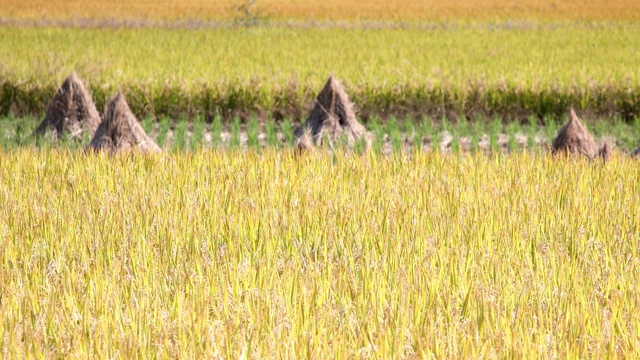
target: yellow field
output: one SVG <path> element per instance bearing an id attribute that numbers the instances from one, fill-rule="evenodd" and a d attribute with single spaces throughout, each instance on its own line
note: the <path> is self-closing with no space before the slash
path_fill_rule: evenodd
<path id="1" fill-rule="evenodd" d="M 504 157 L 419 155 L 388 159 L 372 156 L 294 157 L 288 152 L 211 152 L 160 157 L 126 156 L 83 156 L 61 151 L 25 149 L 0 154 L 0 351 L 4 358 L 37 357 L 204 358 L 363 358 L 370 357 L 507 358 L 640 357 L 640 263 L 638 259 L 640 222 L 640 167 L 630 159 L 617 156 L 608 163 L 555 159 L 526 153 Z"/>
<path id="2" fill-rule="evenodd" d="M 520 1 L 498 0 L 421 0 L 411 1 L 361 0 L 347 1 L 331 0 L 327 1 L 297 0 L 292 1 L 274 0 L 258 0 L 250 10 L 260 15 L 275 19 L 320 20 L 330 19 L 335 20 L 446 20 L 502 20 L 513 19 L 546 20 L 640 20 L 640 2 L 629 0 L 526 0 Z M 115 1 L 87 0 L 52 1 L 46 0 L 2 0 L 0 7 L 0 17 L 23 19 L 59 19 L 82 18 L 107 19 L 209 19 L 224 20 L 241 16 L 238 7 L 243 1 L 201 0 Z"/>

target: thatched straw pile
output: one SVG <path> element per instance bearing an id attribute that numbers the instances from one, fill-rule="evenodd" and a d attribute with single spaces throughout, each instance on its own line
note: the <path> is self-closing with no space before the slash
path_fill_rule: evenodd
<path id="1" fill-rule="evenodd" d="M 552 154 L 563 153 L 573 155 L 583 155 L 591 159 L 600 156 L 606 160 L 610 152 L 610 146 L 607 142 L 601 149 L 598 149 L 595 140 L 581 121 L 572 107 L 570 111 L 570 120 L 561 129 L 552 144 Z"/>
<path id="2" fill-rule="evenodd" d="M 160 152 L 161 150 L 147 135 L 130 109 L 122 93 L 118 92 L 110 101 L 106 107 L 103 120 L 87 148 L 97 151 L 104 150 L 112 152 L 118 152 L 133 149 L 143 152 Z"/>
<path id="3" fill-rule="evenodd" d="M 610 159 L 609 158 L 612 152 L 612 146 L 610 141 L 606 140 L 603 145 L 599 150 L 597 155 L 606 161 Z"/>
<path id="4" fill-rule="evenodd" d="M 295 134 L 296 142 L 300 143 L 299 139 L 303 136 L 306 130 L 309 130 L 312 138 L 315 145 L 321 145 L 325 136 L 331 144 L 335 139 L 342 136 L 346 136 L 349 145 L 353 145 L 357 140 L 366 134 L 366 130 L 363 125 L 358 122 L 356 118 L 353 104 L 351 103 L 345 90 L 342 84 L 331 75 L 321 92 L 318 95 L 314 106 L 307 119 L 305 124 L 296 130 Z"/>
<path id="5" fill-rule="evenodd" d="M 37 136 L 42 134 L 51 128 L 53 139 L 59 139 L 64 131 L 68 131 L 71 138 L 80 138 L 83 130 L 88 131 L 92 137 L 100 124 L 100 116 L 92 99 L 81 80 L 74 71 L 63 83 L 48 106 L 45 117 L 33 134 Z"/>

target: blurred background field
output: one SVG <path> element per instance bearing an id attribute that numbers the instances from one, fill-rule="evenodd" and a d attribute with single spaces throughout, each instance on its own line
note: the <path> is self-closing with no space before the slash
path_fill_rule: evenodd
<path id="1" fill-rule="evenodd" d="M 278 120 L 287 117 L 298 121 L 305 116 L 322 84 L 330 73 L 343 80 L 364 121 L 375 115 L 385 120 L 388 116 L 420 118 L 427 115 L 435 118 L 465 116 L 470 119 L 499 116 L 506 120 L 528 121 L 529 117 L 563 116 L 570 106 L 585 110 L 585 116 L 592 119 L 621 117 L 630 122 L 640 111 L 640 69 L 635 62 L 640 56 L 640 27 L 636 24 L 590 24 L 511 26 L 504 24 L 471 26 L 388 28 L 314 28 L 258 26 L 192 30 L 159 28 L 133 29 L 98 29 L 18 27 L 0 27 L 0 115 L 40 115 L 62 80 L 75 69 L 91 90 L 99 109 L 115 91 L 122 88 L 134 112 L 140 117 L 203 117 L 209 122 L 217 115 L 227 121 L 239 115 L 245 121 L 250 115 Z"/>
<path id="2" fill-rule="evenodd" d="M 529 122 L 532 116 L 542 125 L 547 117 L 561 118 L 571 106 L 581 109 L 585 118 L 633 121 L 640 112 L 640 76 L 635 61 L 640 55 L 639 3 L 621 0 L 595 2 L 534 0 L 518 2 L 502 1 L 327 1 L 178 1 L 174 0 L 134 2 L 10 0 L 0 7 L 0 116 L 40 116 L 60 82 L 75 69 L 87 83 L 100 110 L 115 91 L 122 88 L 136 116 L 210 121 L 219 116 L 227 123 L 238 116 L 243 122 L 255 115 L 262 121 L 287 119 L 302 121 L 323 81 L 331 72 L 345 83 L 364 123 L 374 116 L 386 121 L 389 117 L 418 119 L 423 117 L 455 119 L 462 116 L 470 120 L 499 117 L 504 121 Z"/>
<path id="3" fill-rule="evenodd" d="M 0 18 L 23 19 L 81 19 L 141 19 L 164 20 L 189 19 L 227 20 L 246 10 L 272 19 L 317 20 L 383 20 L 410 21 L 420 20 L 443 21 L 473 21 L 517 19 L 590 21 L 597 20 L 630 21 L 640 19 L 640 2 L 626 0 L 595 0 L 591 1 L 575 0 L 527 0 L 521 1 L 499 0 L 456 0 L 452 1 L 420 0 L 415 1 L 399 0 L 388 1 L 380 0 L 330 1 L 295 0 L 291 1 L 275 0 L 243 1 L 199 0 L 119 1 L 83 0 L 61 1 L 33 0 L 4 0 L 0 9 Z"/>

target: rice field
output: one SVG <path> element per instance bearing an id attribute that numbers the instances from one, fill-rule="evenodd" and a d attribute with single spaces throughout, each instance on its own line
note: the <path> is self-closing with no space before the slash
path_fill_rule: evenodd
<path id="1" fill-rule="evenodd" d="M 584 86 L 590 82 L 637 82 L 640 78 L 635 61 L 640 51 L 634 44 L 640 40 L 640 26 L 633 25 L 536 27 L 524 29 L 487 26 L 482 27 L 391 29 L 359 29 L 237 28 L 199 30 L 164 29 L 122 29 L 118 30 L 0 27 L 2 59 L 5 74 L 11 79 L 21 80 L 60 81 L 74 69 L 81 71 L 87 79 L 118 85 L 134 82 L 179 82 L 189 86 L 225 81 L 254 80 L 267 90 L 285 84 L 291 77 L 321 85 L 331 71 L 352 85 L 381 82 L 396 84 L 446 81 L 458 87 L 477 79 L 490 86 L 505 82 L 527 86 L 578 83 Z M 346 51 L 350 56 L 342 56 L 341 51 Z"/>
<path id="2" fill-rule="evenodd" d="M 569 25 L 556 27 L 538 26 L 522 29 L 487 25 L 479 27 L 465 26 L 451 28 L 367 29 L 265 27 L 188 30 L 180 29 L 85 29 L 0 27 L 0 115 L 40 114 L 63 79 L 75 69 L 91 89 L 99 109 L 116 90 L 123 89 L 132 108 L 138 116 L 204 116 L 209 120 L 219 114 L 229 121 L 234 115 L 301 119 L 330 72 L 342 80 L 365 118 L 372 116 L 420 117 L 424 115 L 442 117 L 450 114 L 525 119 L 529 116 L 559 116 L 565 114 L 569 106 L 585 109 L 601 117 L 625 116 L 628 120 L 639 113 L 640 71 L 635 60 L 640 57 L 640 27 L 634 24 L 591 26 Z"/>
<path id="3" fill-rule="evenodd" d="M 0 7 L 0 358 L 305 358 L 315 359 L 424 358 L 640 358 L 640 166 L 628 153 L 640 144 L 640 3 L 623 0 L 520 0 L 391 1 L 227 0 L 82 1 L 2 0 Z M 58 86 L 74 69 L 86 83 L 100 112 L 114 92 L 122 90 L 145 132 L 165 151 L 161 154 L 83 152 L 90 135 L 77 139 L 32 136 Z M 293 130 L 303 122 L 329 73 L 342 80 L 368 133 L 352 147 L 338 141 L 325 151 L 296 152 Z M 611 141 L 614 151 L 607 161 L 549 155 L 548 147 L 574 106 L 599 145 Z"/>
<path id="4" fill-rule="evenodd" d="M 515 2 L 504 0 L 462 0 L 448 1 L 426 0 L 393 0 L 389 1 L 377 0 L 359 0 L 347 1 L 328 0 L 321 3 L 309 0 L 260 0 L 256 1 L 236 0 L 183 0 L 128 1 L 108 2 L 96 0 L 69 0 L 63 1 L 29 0 L 4 0 L 0 12 L 0 18 L 25 19 L 137 19 L 166 20 L 193 19 L 204 19 L 227 20 L 243 16 L 247 12 L 267 19 L 288 20 L 344 20 L 348 21 L 367 20 L 403 21 L 476 21 L 520 19 L 529 19 L 547 21 L 590 21 L 599 20 L 632 21 L 640 19 L 640 4 L 634 1 L 616 0 L 594 0 L 587 2 L 579 0 L 554 1 L 550 0 L 524 0 Z"/>
<path id="5" fill-rule="evenodd" d="M 419 119 L 392 117 L 384 121 L 374 116 L 366 124 L 368 135 L 350 148 L 345 142 L 336 142 L 335 147 L 360 154 L 367 151 L 387 156 L 415 151 L 449 153 L 505 153 L 527 151 L 546 153 L 562 125 L 567 121 L 566 117 L 546 118 L 543 125 L 535 117 L 524 123 L 511 122 L 505 123 L 499 118 L 479 120 L 471 120 L 461 117 L 455 122 L 427 117 Z M 176 153 L 204 151 L 263 151 L 267 149 L 293 150 L 295 144 L 294 131 L 301 123 L 288 118 L 281 121 L 263 121 L 254 116 L 244 121 L 237 117 L 227 121 L 218 116 L 207 123 L 203 117 L 189 121 L 185 118 L 172 119 L 167 117 L 156 119 L 148 116 L 141 121 L 142 127 L 152 140 L 166 151 Z M 41 118 L 28 117 L 22 118 L 6 117 L 0 119 L 0 147 L 6 150 L 24 148 L 66 148 L 78 151 L 90 142 L 90 135 L 86 132 L 81 139 L 73 139 L 67 136 L 57 141 L 48 136 L 40 138 L 32 136 L 34 129 L 40 124 Z M 590 121 L 585 123 L 599 144 L 609 139 L 619 152 L 629 153 L 638 147 L 640 136 L 640 117 L 628 122 L 620 118 Z"/>
<path id="6" fill-rule="evenodd" d="M 385 159 L 375 155 L 295 157 L 291 151 L 239 152 L 202 152 L 153 156 L 88 156 L 63 150 L 0 150 L 0 283 L 0 350 L 5 358 L 27 357 L 336 358 L 551 358 L 604 357 L 635 358 L 640 356 L 639 241 L 639 167 L 632 159 L 616 156 L 607 164 L 524 153 L 489 158 L 481 155 L 444 157 L 437 154 L 414 153 Z"/>

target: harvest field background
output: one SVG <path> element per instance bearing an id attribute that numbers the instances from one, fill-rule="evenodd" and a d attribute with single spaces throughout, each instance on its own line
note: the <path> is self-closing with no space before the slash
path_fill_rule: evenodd
<path id="1" fill-rule="evenodd" d="M 197 1 L 0 1 L 0 352 L 3 358 L 103 358 L 640 358 L 639 166 L 627 153 L 640 145 L 640 4 L 633 1 L 462 0 L 452 1 Z M 100 112 L 114 92 L 122 90 L 145 131 L 166 151 L 162 154 L 87 154 L 81 150 L 90 140 L 35 138 L 31 136 L 58 86 L 74 69 L 86 83 Z M 301 156 L 292 150 L 294 129 L 305 120 L 316 95 L 331 73 L 343 82 L 372 141 Z M 611 140 L 615 150 L 608 161 L 549 156 L 548 149 L 573 106 L 599 142 Z"/>
<path id="2" fill-rule="evenodd" d="M 294 0 L 290 1 L 276 0 L 241 1 L 215 0 L 164 0 L 125 2 L 112 2 L 96 0 L 75 0 L 54 2 L 43 0 L 4 0 L 0 16 L 9 19 L 134 19 L 175 20 L 182 19 L 227 20 L 238 17 L 238 9 L 243 10 L 248 7 L 251 12 L 273 19 L 302 20 L 345 20 L 349 21 L 360 20 L 409 21 L 423 20 L 440 21 L 451 21 L 524 19 L 550 21 L 584 20 L 599 21 L 605 20 L 616 21 L 628 21 L 640 19 L 640 4 L 626 0 L 594 0 L 587 3 L 579 0 L 556 1 L 552 0 L 525 0 L 516 2 L 504 0 L 457 0 L 449 1 L 427 0 L 405 1 L 399 0 L 385 1 L 381 0 L 327 1 L 320 3 L 309 0 Z"/>
<path id="3" fill-rule="evenodd" d="M 470 119 L 499 117 L 505 121 L 523 121 L 533 116 L 539 119 L 564 116 L 571 105 L 586 112 L 588 119 L 621 117 L 627 122 L 637 116 L 640 96 L 639 71 L 634 61 L 640 56 L 637 4 L 613 1 L 605 4 L 580 5 L 576 2 L 521 2 L 518 7 L 508 3 L 471 1 L 448 3 L 460 18 L 453 18 L 431 2 L 411 2 L 426 10 L 415 10 L 416 20 L 385 8 L 379 13 L 398 14 L 399 18 L 364 15 L 381 4 L 357 2 L 346 5 L 330 1 L 323 5 L 303 2 L 272 5 L 268 2 L 216 2 L 204 7 L 199 2 L 127 3 L 82 2 L 86 14 L 64 9 L 80 4 L 73 2 L 36 2 L 8 2 L 3 8 L 0 53 L 5 54 L 0 61 L 0 115 L 40 115 L 62 80 L 75 68 L 87 83 L 100 110 L 115 91 L 123 89 L 134 112 L 140 117 L 204 117 L 209 123 L 217 114 L 230 121 L 234 116 L 303 120 L 317 92 L 330 73 L 345 83 L 365 122 L 372 116 L 416 119 L 426 115 L 436 118 L 465 116 Z M 332 6 L 359 9 L 362 17 L 351 17 L 348 11 L 330 11 Z M 112 12 L 93 13 L 89 10 L 103 6 L 117 8 Z M 388 6 L 410 10 L 409 4 L 389 1 Z M 177 19 L 166 14 L 179 14 L 178 6 L 192 9 Z M 508 10 L 495 12 L 495 17 L 484 17 L 482 12 L 492 13 L 498 5 Z M 308 17 L 297 15 L 300 8 L 313 8 Z M 234 10 L 225 17 L 223 7 Z M 208 11 L 221 15 L 207 17 Z M 509 8 L 523 8 L 512 13 Z M 569 12 L 584 16 L 568 16 Z"/>

